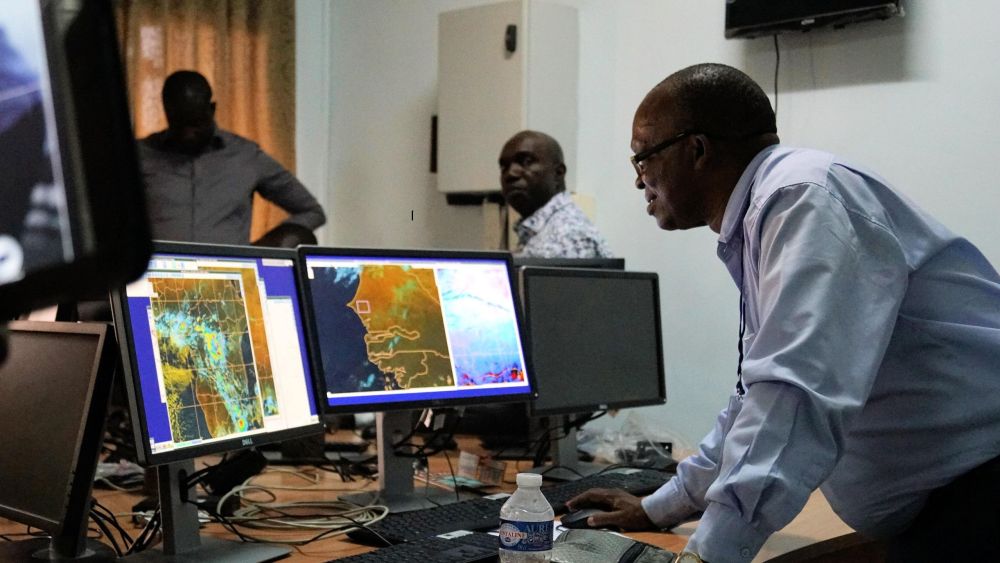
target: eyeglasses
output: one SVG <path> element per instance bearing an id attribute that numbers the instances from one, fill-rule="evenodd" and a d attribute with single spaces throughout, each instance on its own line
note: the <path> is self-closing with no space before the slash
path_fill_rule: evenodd
<path id="1" fill-rule="evenodd" d="M 676 135 L 645 150 L 635 154 L 629 157 L 632 164 L 637 174 L 641 175 L 643 167 L 639 165 L 650 157 L 659 152 L 678 142 L 689 135 L 696 134 L 694 131 L 685 131 Z"/>

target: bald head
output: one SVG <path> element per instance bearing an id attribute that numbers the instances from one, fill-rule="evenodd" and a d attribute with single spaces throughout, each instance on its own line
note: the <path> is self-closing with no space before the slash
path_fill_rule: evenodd
<path id="1" fill-rule="evenodd" d="M 564 159 L 563 152 L 560 145 L 557 140 L 545 133 L 531 130 L 525 130 L 517 133 L 508 140 L 506 144 L 518 143 L 525 139 L 532 139 L 537 147 L 544 152 L 546 157 L 554 163 L 560 164 L 564 164 Z"/>
<path id="2" fill-rule="evenodd" d="M 775 117 L 766 95 L 752 79 L 737 69 L 722 64 L 699 64 L 681 70 L 669 76 L 648 93 L 637 110 L 633 122 L 632 149 L 635 153 L 636 187 L 643 190 L 649 214 L 655 218 L 660 227 L 667 230 L 692 228 L 707 225 L 718 233 L 729 197 L 742 172 L 757 153 L 765 147 L 780 142 L 776 133 Z"/>
<path id="3" fill-rule="evenodd" d="M 501 192 L 508 204 L 524 217 L 529 216 L 543 206 L 556 194 L 565 190 L 565 180 L 566 168 L 562 151 L 558 142 L 549 135 L 537 131 L 525 130 L 514 135 L 504 144 L 498 161 L 501 174 Z"/>
<path id="4" fill-rule="evenodd" d="M 670 75 L 650 91 L 640 105 L 639 111 L 646 115 L 669 114 L 678 131 L 697 131 L 720 138 L 734 140 L 776 133 L 775 116 L 767 96 L 756 82 L 743 72 L 730 66 L 713 63 L 704 63 L 685 68 Z"/>
<path id="5" fill-rule="evenodd" d="M 162 98 L 168 125 L 168 137 L 170 145 L 177 151 L 192 154 L 198 154 L 207 147 L 215 130 L 214 117 L 216 104 L 212 100 L 212 90 L 206 78 L 198 72 L 185 70 L 172 73 L 165 81 L 162 92 Z"/>

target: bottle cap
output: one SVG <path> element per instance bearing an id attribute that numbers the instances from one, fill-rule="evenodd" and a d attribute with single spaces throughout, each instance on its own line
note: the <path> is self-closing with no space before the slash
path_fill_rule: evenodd
<path id="1" fill-rule="evenodd" d="M 518 473 L 516 477 L 516 482 L 519 487 L 541 487 L 543 480 L 542 475 L 530 473 Z"/>

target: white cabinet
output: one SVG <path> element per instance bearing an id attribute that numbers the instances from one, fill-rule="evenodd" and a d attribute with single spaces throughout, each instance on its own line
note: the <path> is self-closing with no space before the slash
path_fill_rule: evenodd
<path id="1" fill-rule="evenodd" d="M 478 194 L 499 192 L 498 156 L 505 141 L 519 130 L 532 129 L 547 133 L 560 141 L 568 169 L 567 188 L 573 190 L 577 138 L 578 16 L 575 8 L 541 0 L 513 0 L 483 6 L 444 12 L 439 16 L 437 177 L 438 189 L 447 194 Z M 510 25 L 516 35 L 513 51 L 509 49 Z"/>

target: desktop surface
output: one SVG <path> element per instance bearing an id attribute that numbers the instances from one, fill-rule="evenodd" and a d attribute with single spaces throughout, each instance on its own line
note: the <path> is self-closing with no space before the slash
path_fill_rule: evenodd
<path id="1" fill-rule="evenodd" d="M 820 492 L 816 491 L 809 499 L 804 510 L 787 527 L 770 538 L 753 562 L 760 563 L 780 555 L 833 538 L 841 537 L 852 532 L 832 511 Z M 375 483 L 361 481 L 343 482 L 336 474 L 307 468 L 301 468 L 317 475 L 319 479 L 312 486 L 323 491 L 291 490 L 303 488 L 303 477 L 282 471 L 269 470 L 254 482 L 264 486 L 288 487 L 276 491 L 280 502 L 331 499 L 334 492 L 325 489 L 348 489 L 357 490 L 374 487 Z M 294 550 L 286 560 L 290 563 L 324 562 L 372 551 L 373 547 L 357 543 L 343 536 L 336 536 L 311 543 Z M 627 533 L 629 537 L 676 552 L 681 552 L 697 523 L 687 523 L 669 532 L 652 531 Z M 100 489 L 94 493 L 98 500 L 115 512 L 128 512 L 140 497 L 135 493 Z M 236 537 L 215 522 L 204 526 L 205 535 L 233 540 Z M 490 492 L 512 492 L 514 487 L 512 483 L 517 469 L 515 463 L 509 463 L 504 485 Z M 0 518 L 0 534 L 16 534 L 24 532 L 24 526 Z M 459 436 L 457 440 L 462 449 L 485 454 L 479 447 L 475 437 Z M 268 536 L 292 540 L 314 535 L 295 531 L 268 532 Z M 432 472 L 448 472 L 448 464 L 441 454 L 430 459 Z M 126 529 L 133 534 L 138 533 L 138 528 L 128 524 Z M 209 457 L 204 463 L 216 463 Z M 452 452 L 452 464 L 455 456 Z"/>

